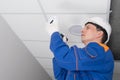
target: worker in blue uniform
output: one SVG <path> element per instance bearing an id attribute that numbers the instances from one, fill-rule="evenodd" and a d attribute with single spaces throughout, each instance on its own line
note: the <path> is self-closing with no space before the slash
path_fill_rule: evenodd
<path id="1" fill-rule="evenodd" d="M 109 23 L 103 19 L 99 17 L 91 17 L 93 18 L 89 18 L 81 31 L 81 39 L 82 41 L 85 45 L 85 47 L 81 48 L 77 47 L 76 45 L 69 47 L 67 43 L 65 42 L 66 40 L 66 38 L 60 34 L 57 20 L 55 21 L 54 19 L 53 23 L 49 23 L 48 21 L 46 29 L 47 31 L 51 37 L 50 44 L 50 49 L 53 53 L 54 56 L 53 61 L 53 65 L 54 75 L 56 80 L 112 80 L 114 67 L 114 61 L 112 53 L 109 47 L 106 45 L 109 40 L 111 32 L 111 27 Z"/>

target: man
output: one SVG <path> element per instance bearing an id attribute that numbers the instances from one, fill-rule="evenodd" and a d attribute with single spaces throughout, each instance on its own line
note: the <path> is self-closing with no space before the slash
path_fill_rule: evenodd
<path id="1" fill-rule="evenodd" d="M 50 24 L 51 23 L 48 23 L 47 28 L 48 33 L 51 35 L 50 48 L 54 55 L 53 61 L 53 65 L 54 75 L 56 80 L 112 80 L 114 65 L 114 61 L 112 53 L 108 46 L 106 44 L 109 40 L 111 32 L 111 27 L 108 22 L 104 21 L 102 18 L 98 17 L 93 17 L 88 20 L 85 25 L 81 31 L 81 37 L 82 41 L 85 45 L 85 47 L 83 48 L 79 48 L 75 45 L 76 46 L 69 47 L 65 42 L 61 36 L 59 32 L 59 28 L 57 25 L 57 21 Z"/>

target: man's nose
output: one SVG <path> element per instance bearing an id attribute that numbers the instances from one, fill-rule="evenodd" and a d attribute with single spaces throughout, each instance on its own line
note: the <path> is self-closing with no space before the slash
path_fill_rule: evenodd
<path id="1" fill-rule="evenodd" d="M 81 32 L 84 32 L 84 28 L 83 29 L 82 27 Z"/>

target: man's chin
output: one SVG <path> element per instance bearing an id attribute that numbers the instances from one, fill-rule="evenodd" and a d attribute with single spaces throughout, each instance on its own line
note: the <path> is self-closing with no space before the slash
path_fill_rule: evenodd
<path id="1" fill-rule="evenodd" d="M 84 39 L 81 39 L 82 43 L 87 44 L 88 41 Z"/>
<path id="2" fill-rule="evenodd" d="M 84 43 L 86 41 L 83 39 L 81 39 L 82 43 Z"/>

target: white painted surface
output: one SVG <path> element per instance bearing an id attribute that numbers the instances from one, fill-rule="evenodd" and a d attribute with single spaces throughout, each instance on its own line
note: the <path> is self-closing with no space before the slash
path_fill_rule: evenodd
<path id="1" fill-rule="evenodd" d="M 48 41 L 49 39 L 49 37 L 45 29 L 45 25 L 46 23 L 44 19 L 43 15 L 35 14 L 23 14 L 25 15 L 21 14 L 2 14 L 2 15 L 4 18 L 15 32 L 20 38 L 20 39 L 25 40 L 33 40 Z M 59 22 L 60 32 L 62 32 L 66 34 L 71 42 L 76 42 L 76 41 L 78 42 L 79 41 L 78 38 L 74 38 L 74 36 L 70 35 L 69 30 L 68 32 L 68 28 L 72 26 L 72 25 L 79 24 L 82 22 L 83 18 L 83 16 L 91 17 L 94 16 L 99 16 L 104 18 L 107 19 L 106 14 L 73 14 L 75 15 L 69 14 L 62 15 L 60 14 L 55 15 L 58 16 Z M 72 38 L 73 36 L 74 40 L 69 38 Z M 55 16 L 53 15 L 48 15 L 51 16 Z"/>
<path id="2" fill-rule="evenodd" d="M 37 12 L 41 12 L 39 6 L 37 2 L 37 0 L 0 0 L 0 13 L 30 13 L 34 12 L 32 13 Z"/>
<path id="3" fill-rule="evenodd" d="M 110 4 L 109 0 L 40 0 L 40 1 L 44 8 L 47 13 L 107 13 L 108 11 L 109 6 Z M 21 12 L 19 13 L 31 13 L 29 12 L 33 13 L 37 13 L 35 12 L 39 13 L 41 12 L 40 8 L 37 2 L 37 0 L 1 0 L 0 3 L 0 12 L 9 13 L 13 13 L 13 12 L 17 13 Z"/>

